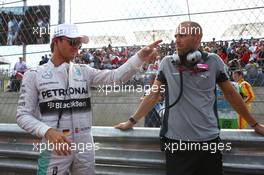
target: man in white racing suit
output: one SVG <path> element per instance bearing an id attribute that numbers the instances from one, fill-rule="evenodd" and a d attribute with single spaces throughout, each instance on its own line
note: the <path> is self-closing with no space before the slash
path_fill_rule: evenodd
<path id="1" fill-rule="evenodd" d="M 28 132 L 41 138 L 46 147 L 52 149 L 47 149 L 41 153 L 38 162 L 38 175 L 48 175 L 63 175 L 68 173 L 80 175 L 95 175 L 94 149 L 97 147 L 94 144 L 91 132 L 92 117 L 91 108 L 91 95 L 90 86 L 104 84 L 121 83 L 127 81 L 130 77 L 136 73 L 144 62 L 154 60 L 158 55 L 156 47 L 162 40 L 157 41 L 145 47 L 139 51 L 124 64 L 119 68 L 115 70 L 100 70 L 94 69 L 86 65 L 73 64 L 71 61 L 76 55 L 82 43 L 88 43 L 89 40 L 87 36 L 79 34 L 76 25 L 70 24 L 61 24 L 56 27 L 53 35 L 51 45 L 52 58 L 49 62 L 34 69 L 28 70 L 24 75 L 21 88 L 17 111 L 17 124 Z"/>

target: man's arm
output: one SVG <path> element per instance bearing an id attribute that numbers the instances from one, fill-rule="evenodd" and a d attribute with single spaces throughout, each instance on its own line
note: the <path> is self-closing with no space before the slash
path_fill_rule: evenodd
<path id="1" fill-rule="evenodd" d="M 158 44 L 162 42 L 162 40 L 159 40 L 143 48 L 139 51 L 124 64 L 117 69 L 113 70 L 101 70 L 95 69 L 88 67 L 87 77 L 90 78 L 91 85 L 95 85 L 94 86 L 102 84 L 112 84 L 115 82 L 119 84 L 121 84 L 126 81 L 130 79 L 133 75 L 137 73 L 144 62 L 149 62 L 157 59 L 158 53 L 156 48 Z"/>
<path id="2" fill-rule="evenodd" d="M 37 119 L 38 111 L 37 113 L 38 97 L 38 91 L 36 85 L 35 87 L 36 76 L 37 72 L 34 70 L 30 70 L 25 73 L 25 74 L 23 78 L 20 92 L 20 96 L 18 101 L 17 112 L 16 116 L 17 124 L 22 128 L 28 132 L 32 134 L 42 138 L 50 127 L 45 124 Z"/>
<path id="3" fill-rule="evenodd" d="M 157 80 L 155 80 L 155 82 L 153 84 L 150 92 L 149 95 L 145 96 L 144 98 L 137 109 L 135 113 L 131 116 L 136 122 L 140 120 L 141 118 L 145 117 L 148 113 L 154 106 L 159 100 L 160 98 L 160 93 L 162 86 L 161 82 L 160 82 Z M 113 127 L 120 129 L 125 130 L 132 128 L 134 124 L 129 120 L 128 121 L 121 123 L 118 124 Z"/>
<path id="4" fill-rule="evenodd" d="M 22 81 L 22 84 L 20 92 L 20 96 L 18 102 L 17 112 L 16 119 L 17 123 L 20 127 L 28 132 L 41 138 L 45 138 L 52 143 L 64 143 L 70 144 L 70 140 L 67 139 L 62 132 L 59 132 L 42 122 L 37 118 L 38 113 L 37 109 L 38 101 L 38 90 L 35 84 L 37 71 L 33 70 L 28 70 L 25 74 Z M 65 155 L 70 154 L 70 150 L 68 149 L 62 150 L 64 149 L 55 149 L 58 155 Z"/>
<path id="5" fill-rule="evenodd" d="M 230 81 L 226 80 L 228 81 L 220 82 L 218 84 L 224 95 L 226 99 L 231 105 L 235 110 L 237 113 L 244 117 L 244 118 L 250 126 L 255 126 L 253 127 L 257 133 L 264 135 L 264 126 L 260 124 L 254 125 L 257 123 L 256 121 L 250 113 L 247 108 L 242 98 L 235 90 L 230 82 Z"/>

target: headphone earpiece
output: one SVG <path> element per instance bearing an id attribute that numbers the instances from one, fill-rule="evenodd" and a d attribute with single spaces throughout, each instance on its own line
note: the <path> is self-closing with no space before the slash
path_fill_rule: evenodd
<path id="1" fill-rule="evenodd" d="M 197 63 L 202 59 L 202 55 L 200 51 L 196 50 L 195 51 L 188 53 L 186 57 L 187 63 L 193 65 Z M 177 65 L 179 65 L 181 62 L 181 60 L 177 52 L 174 52 L 173 56 L 172 54 L 172 62 Z"/>
<path id="2" fill-rule="evenodd" d="M 172 60 L 173 64 L 179 65 L 181 63 L 179 55 L 178 56 L 177 52 L 173 52 L 175 53 L 172 55 Z"/>
<path id="3" fill-rule="evenodd" d="M 192 65 L 197 63 L 201 60 L 202 56 L 201 52 L 196 50 L 196 51 L 189 53 L 188 54 L 186 57 L 188 63 L 192 64 Z"/>

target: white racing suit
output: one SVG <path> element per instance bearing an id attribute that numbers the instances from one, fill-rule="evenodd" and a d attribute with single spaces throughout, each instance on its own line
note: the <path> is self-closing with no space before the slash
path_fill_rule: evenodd
<path id="1" fill-rule="evenodd" d="M 19 126 L 32 134 L 42 138 L 42 150 L 45 142 L 47 148 L 51 146 L 45 139 L 45 134 L 49 128 L 53 128 L 64 133 L 65 136 L 73 142 L 73 146 L 72 154 L 67 156 L 59 156 L 53 151 L 47 149 L 40 154 L 38 162 L 38 175 L 62 175 L 67 174 L 70 168 L 71 174 L 82 175 L 94 175 L 95 171 L 94 148 L 99 147 L 94 145 L 91 130 L 92 119 L 91 106 L 91 95 L 90 86 L 105 84 L 120 83 L 127 81 L 133 75 L 137 72 L 143 63 L 136 55 L 130 58 L 126 63 L 116 70 L 97 70 L 85 65 L 64 63 L 56 68 L 51 61 L 35 69 L 29 70 L 25 73 L 22 83 L 17 111 L 17 122 Z"/>

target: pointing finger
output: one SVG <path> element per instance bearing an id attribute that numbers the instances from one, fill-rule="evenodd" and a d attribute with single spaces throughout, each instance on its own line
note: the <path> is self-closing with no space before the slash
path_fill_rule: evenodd
<path id="1" fill-rule="evenodd" d="M 147 46 L 148 47 L 152 48 L 151 49 L 155 47 L 160 43 L 162 42 L 162 40 L 158 40 Z"/>

